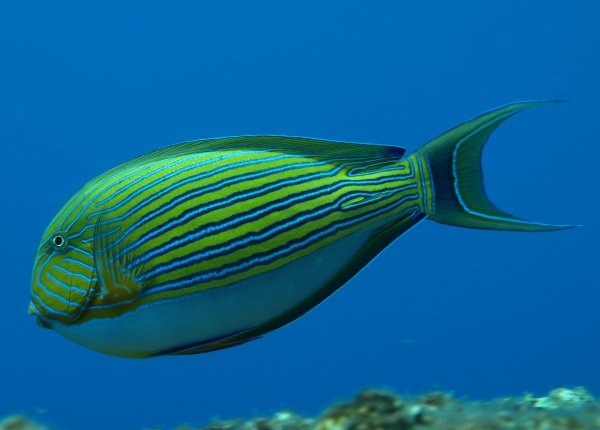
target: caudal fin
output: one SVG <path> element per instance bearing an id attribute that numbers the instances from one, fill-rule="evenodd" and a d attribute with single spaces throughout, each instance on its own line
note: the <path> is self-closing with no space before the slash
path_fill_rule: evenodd
<path id="1" fill-rule="evenodd" d="M 498 126 L 513 115 L 527 108 L 560 102 L 558 100 L 515 103 L 484 114 L 458 126 L 426 144 L 417 151 L 428 159 L 432 174 L 435 199 L 433 213 L 429 214 L 429 218 L 437 222 L 457 226 L 482 229 L 528 231 L 547 231 L 567 229 L 573 226 L 541 224 L 525 221 L 498 209 L 488 198 L 484 189 L 481 164 L 482 150 L 489 137 Z"/>

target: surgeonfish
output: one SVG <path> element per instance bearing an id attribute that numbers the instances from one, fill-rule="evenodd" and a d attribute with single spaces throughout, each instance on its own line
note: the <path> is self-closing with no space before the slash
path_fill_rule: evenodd
<path id="1" fill-rule="evenodd" d="M 495 207 L 485 195 L 481 166 L 482 149 L 492 132 L 509 117 L 527 108 L 556 102 L 518 102 L 484 114 L 441 135 L 410 154 L 398 147 L 279 136 L 244 136 L 192 141 L 156 150 L 113 168 L 89 182 L 63 206 L 43 233 L 34 263 L 29 313 L 37 317 L 38 323 L 90 349 L 117 356 L 134 358 L 201 353 L 242 344 L 288 323 L 310 310 L 348 281 L 393 240 L 424 219 L 467 228 L 537 232 L 566 229 L 571 227 L 524 221 Z"/>

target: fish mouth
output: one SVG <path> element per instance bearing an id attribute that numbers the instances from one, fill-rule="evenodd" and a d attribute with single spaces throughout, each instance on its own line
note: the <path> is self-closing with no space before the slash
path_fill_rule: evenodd
<path id="1" fill-rule="evenodd" d="M 27 308 L 27 312 L 29 315 L 38 316 L 42 315 L 42 312 L 41 314 L 40 310 L 34 302 L 33 304 L 33 299 L 30 303 L 29 301 L 29 307 Z"/>
<path id="2" fill-rule="evenodd" d="M 41 313 L 38 308 L 33 301 L 31 301 L 28 307 L 28 314 L 33 316 L 40 315 Z"/>
<path id="3" fill-rule="evenodd" d="M 29 305 L 28 310 L 28 314 L 37 317 L 36 321 L 38 326 L 49 329 L 51 328 L 51 324 L 47 319 L 42 316 L 42 314 L 39 309 L 32 300 Z"/>

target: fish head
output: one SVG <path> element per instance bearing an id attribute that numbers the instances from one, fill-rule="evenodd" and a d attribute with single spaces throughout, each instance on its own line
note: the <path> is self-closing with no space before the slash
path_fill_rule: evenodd
<path id="1" fill-rule="evenodd" d="M 94 224 L 86 222 L 87 218 L 85 213 L 80 213 L 69 201 L 52 221 L 41 238 L 35 259 L 32 276 L 31 299 L 29 307 L 29 314 L 37 316 L 39 325 L 46 328 L 51 328 L 54 323 L 71 324 L 78 320 L 85 311 L 93 296 L 96 288 L 97 279 L 93 256 L 93 238 Z"/>

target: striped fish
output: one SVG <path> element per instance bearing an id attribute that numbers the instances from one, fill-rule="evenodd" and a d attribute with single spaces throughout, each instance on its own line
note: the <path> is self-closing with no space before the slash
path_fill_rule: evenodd
<path id="1" fill-rule="evenodd" d="M 122 357 L 147 357 L 169 354 L 192 354 L 233 346 L 254 339 L 297 318 L 338 289 L 397 237 L 423 219 L 464 227 L 501 230 L 546 231 L 569 227 L 527 222 L 497 209 L 485 196 L 480 163 L 482 149 L 490 134 L 506 119 L 523 109 L 552 102 L 516 103 L 485 114 L 452 129 L 406 157 L 403 148 L 277 136 L 246 136 L 188 142 L 155 151 L 118 166 L 88 183 L 63 206 L 42 235 L 33 270 L 30 313 L 36 315 L 39 323 L 90 349 Z"/>

